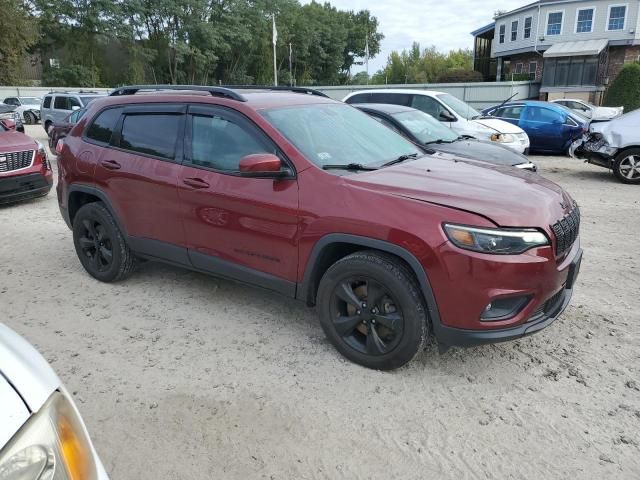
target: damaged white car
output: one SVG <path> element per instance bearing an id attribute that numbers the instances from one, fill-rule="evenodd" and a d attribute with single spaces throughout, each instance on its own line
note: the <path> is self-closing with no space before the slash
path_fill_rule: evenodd
<path id="1" fill-rule="evenodd" d="M 634 184 L 640 184 L 640 108 L 606 123 L 592 123 L 588 133 L 573 143 L 570 149 L 570 155 L 574 158 L 584 159 L 588 163 L 611 169 L 616 177 L 623 183 Z"/>

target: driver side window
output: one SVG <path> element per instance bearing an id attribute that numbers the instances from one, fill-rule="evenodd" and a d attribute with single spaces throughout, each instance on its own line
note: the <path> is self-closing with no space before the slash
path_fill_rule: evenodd
<path id="1" fill-rule="evenodd" d="M 271 149 L 267 148 L 257 136 L 242 125 L 216 115 L 208 115 L 192 114 L 191 119 L 191 163 L 196 166 L 230 172 L 238 171 L 240 160 L 247 155 L 261 153 L 276 153 Z"/>
<path id="2" fill-rule="evenodd" d="M 439 102 L 432 98 L 427 96 L 419 95 L 414 95 L 411 103 L 411 107 L 422 111 L 430 115 L 437 120 L 441 120 L 440 117 L 440 113 L 444 112 L 448 112 Z"/>

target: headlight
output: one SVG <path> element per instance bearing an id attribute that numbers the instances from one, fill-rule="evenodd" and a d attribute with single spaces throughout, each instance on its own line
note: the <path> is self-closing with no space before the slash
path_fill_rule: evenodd
<path id="1" fill-rule="evenodd" d="M 545 234 L 535 229 L 525 229 L 521 230 L 511 229 L 498 229 L 480 228 L 449 224 L 445 224 L 443 228 L 450 241 L 459 248 L 483 253 L 496 254 L 520 254 L 532 248 L 542 246 L 551 244 Z"/>
<path id="2" fill-rule="evenodd" d="M 55 392 L 37 414 L 32 416 L 29 420 L 3 449 L 0 455 L 0 480 L 97 480 L 97 469 L 92 449 L 80 419 L 75 409 L 63 394 Z"/>
<path id="3" fill-rule="evenodd" d="M 515 138 L 513 135 L 509 134 L 494 133 L 490 137 L 492 141 L 500 143 L 511 143 L 515 142 Z"/>

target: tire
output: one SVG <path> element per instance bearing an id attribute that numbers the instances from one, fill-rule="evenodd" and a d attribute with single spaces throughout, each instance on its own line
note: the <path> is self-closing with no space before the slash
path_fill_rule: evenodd
<path id="1" fill-rule="evenodd" d="M 73 223 L 73 237 L 75 249 L 81 263 L 87 272 L 99 281 L 110 283 L 122 280 L 129 276 L 134 270 L 136 261 L 114 219 L 102 202 L 95 202 L 83 205 L 76 214 Z"/>
<path id="2" fill-rule="evenodd" d="M 320 282 L 317 299 L 320 323 L 327 337 L 339 352 L 350 360 L 368 368 L 380 370 L 390 370 L 398 368 L 411 361 L 424 347 L 428 334 L 427 314 L 424 301 L 416 280 L 407 267 L 393 256 L 378 251 L 361 251 L 350 255 L 338 261 L 327 270 Z"/>
<path id="3" fill-rule="evenodd" d="M 613 169 L 614 175 L 622 182 L 628 184 L 640 184 L 640 148 L 632 148 L 619 153 L 614 160 Z"/>
<path id="4" fill-rule="evenodd" d="M 24 123 L 28 125 L 32 125 L 37 123 L 37 119 L 35 115 L 31 112 L 27 111 L 26 113 L 25 111 L 23 115 L 24 119 Z"/>

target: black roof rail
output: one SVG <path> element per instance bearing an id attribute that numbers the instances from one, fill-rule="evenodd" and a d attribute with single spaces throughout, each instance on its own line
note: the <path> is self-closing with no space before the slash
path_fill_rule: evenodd
<path id="1" fill-rule="evenodd" d="M 261 90 L 284 91 L 288 91 L 296 93 L 300 93 L 328 98 L 331 98 L 324 93 L 318 90 L 312 88 L 304 87 L 274 86 L 254 85 L 224 85 L 225 88 L 239 90 Z"/>
<path id="2" fill-rule="evenodd" d="M 109 95 L 112 96 L 133 95 L 143 90 L 150 91 L 176 90 L 183 91 L 195 91 L 206 92 L 213 96 L 219 97 L 223 97 L 238 101 L 244 102 L 248 101 L 245 97 L 228 88 L 216 86 L 182 85 L 132 85 L 115 88 Z"/>

